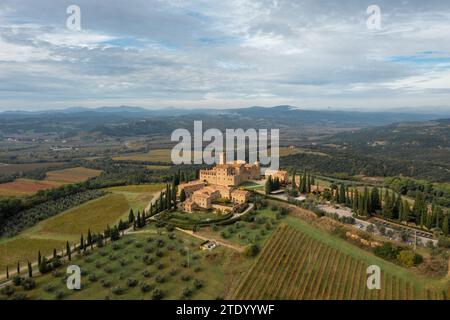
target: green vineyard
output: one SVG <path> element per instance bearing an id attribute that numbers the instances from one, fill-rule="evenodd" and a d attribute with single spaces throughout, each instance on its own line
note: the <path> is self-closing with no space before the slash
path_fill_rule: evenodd
<path id="1" fill-rule="evenodd" d="M 445 299 L 444 293 L 423 289 L 411 282 L 382 271 L 381 290 L 368 290 L 366 284 L 367 275 L 366 270 L 369 264 L 348 255 L 333 247 L 306 235 L 291 227 L 284 225 L 278 229 L 265 246 L 260 255 L 248 273 L 244 275 L 240 284 L 232 295 L 233 299 L 266 299 L 313 300 L 319 299 L 330 300 L 379 300 Z"/>

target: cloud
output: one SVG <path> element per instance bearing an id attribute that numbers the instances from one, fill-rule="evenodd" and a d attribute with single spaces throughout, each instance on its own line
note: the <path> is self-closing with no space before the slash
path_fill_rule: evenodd
<path id="1" fill-rule="evenodd" d="M 198 0 L 134 0 L 131 4 L 117 0 L 98 2 L 83 0 L 77 2 L 81 9 L 82 31 L 76 32 L 65 29 L 67 2 L 19 0 L 4 0 L 0 6 L 0 109 L 23 107 L 132 104 L 151 107 L 164 106 L 213 106 L 224 107 L 254 105 L 292 104 L 311 107 L 348 107 L 364 109 L 423 105 L 425 100 L 445 106 L 450 97 L 449 61 L 450 37 L 448 30 L 450 18 L 450 5 L 436 0 L 425 2 L 416 0 L 393 4 L 390 0 L 378 1 L 382 11 L 382 29 L 378 31 L 367 30 L 366 23 L 368 1 L 350 0 L 344 2 L 308 0 L 303 1 L 277 0 L 238 0 L 220 1 Z"/>

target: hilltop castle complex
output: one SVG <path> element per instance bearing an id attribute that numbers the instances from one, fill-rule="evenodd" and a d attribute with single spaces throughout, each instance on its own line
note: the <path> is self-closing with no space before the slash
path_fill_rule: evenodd
<path id="1" fill-rule="evenodd" d="M 199 176 L 199 180 L 193 181 L 179 185 L 178 192 L 185 191 L 186 199 L 183 204 L 184 211 L 188 212 L 192 212 L 196 209 L 215 209 L 222 212 L 232 211 L 233 207 L 217 203 L 217 200 L 221 199 L 225 202 L 230 202 L 235 205 L 245 203 L 249 200 L 250 192 L 235 188 L 242 183 L 254 179 L 260 179 L 260 166 L 259 162 L 252 164 L 248 164 L 244 161 L 235 161 L 231 163 L 225 163 L 224 155 L 222 154 L 220 159 L 220 163 L 211 169 L 200 170 Z"/>

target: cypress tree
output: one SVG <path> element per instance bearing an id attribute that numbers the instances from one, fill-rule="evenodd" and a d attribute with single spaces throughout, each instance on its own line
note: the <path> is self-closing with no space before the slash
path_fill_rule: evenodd
<path id="1" fill-rule="evenodd" d="M 403 201 L 402 210 L 402 217 L 403 221 L 408 222 L 410 218 L 410 213 L 411 211 L 410 206 L 407 200 L 405 200 Z"/>
<path id="2" fill-rule="evenodd" d="M 56 258 L 57 256 L 57 252 L 55 248 L 53 250 L 53 258 Z"/>
<path id="3" fill-rule="evenodd" d="M 384 198 L 383 209 L 383 216 L 386 218 L 391 218 L 392 214 L 392 205 L 391 201 L 392 199 L 389 195 L 388 190 L 386 190 Z"/>
<path id="4" fill-rule="evenodd" d="M 180 193 L 180 202 L 184 202 L 186 200 L 186 196 L 185 189 L 183 188 Z"/>
<path id="5" fill-rule="evenodd" d="M 38 251 L 38 266 L 40 266 L 42 261 L 41 253 L 42 252 Z"/>
<path id="6" fill-rule="evenodd" d="M 135 218 L 134 213 L 132 208 L 131 208 L 129 213 L 128 220 L 130 224 L 134 222 Z"/>
<path id="7" fill-rule="evenodd" d="M 442 230 L 444 234 L 444 235 L 448 236 L 449 232 L 449 220 L 448 213 L 444 218 L 442 225 Z"/>
<path id="8" fill-rule="evenodd" d="M 353 212 L 357 214 L 358 214 L 359 202 L 359 196 L 358 191 L 359 190 L 355 189 L 353 191 Z"/>
<path id="9" fill-rule="evenodd" d="M 85 245 L 84 240 L 83 234 L 82 236 L 81 234 L 80 240 L 80 244 L 79 248 L 82 250 L 84 250 Z"/>
<path id="10" fill-rule="evenodd" d="M 9 268 L 10 267 L 6 266 L 6 278 L 9 279 Z"/>
<path id="11" fill-rule="evenodd" d="M 268 179 L 266 180 L 265 187 L 265 192 L 266 194 L 270 194 L 273 190 L 272 187 L 273 189 L 272 177 L 269 175 Z M 184 191 L 183 189 L 182 193 Z"/>
<path id="12" fill-rule="evenodd" d="M 364 199 L 363 195 L 359 195 L 358 204 L 358 208 L 357 213 L 358 211 L 358 215 L 362 216 L 364 211 Z"/>
<path id="13" fill-rule="evenodd" d="M 32 266 L 31 262 L 28 261 L 27 265 L 28 269 L 28 275 L 31 279 L 33 276 L 32 270 Z"/>
<path id="14" fill-rule="evenodd" d="M 20 263 L 18 260 L 17 265 L 17 274 L 20 274 Z"/>
<path id="15" fill-rule="evenodd" d="M 380 198 L 379 191 L 377 187 L 373 187 L 371 193 L 371 199 L 370 203 L 371 205 L 370 210 L 371 212 L 375 212 L 381 209 Z"/>
<path id="16" fill-rule="evenodd" d="M 367 185 L 364 189 L 363 200 L 364 204 L 363 205 L 363 214 L 364 216 L 368 216 L 369 210 L 369 195 L 368 188 Z"/>
<path id="17" fill-rule="evenodd" d="M 416 224 L 420 223 L 421 224 L 423 223 L 424 217 L 424 213 L 427 209 L 423 193 L 421 192 L 417 192 L 416 195 L 414 204 L 412 212 L 412 217 Z"/>
<path id="18" fill-rule="evenodd" d="M 71 250 L 69 242 L 67 240 L 66 245 L 66 253 L 68 257 L 69 261 L 71 261 Z"/>
<path id="19" fill-rule="evenodd" d="M 296 175 L 296 171 L 294 168 L 292 179 L 292 189 L 295 190 L 296 188 L 296 181 L 295 183 Z"/>
<path id="20" fill-rule="evenodd" d="M 344 184 L 342 183 L 341 182 L 340 187 L 338 199 L 338 201 L 340 204 L 344 204 L 346 201 L 346 197 Z"/>
<path id="21" fill-rule="evenodd" d="M 91 246 L 92 244 L 92 237 L 90 229 L 88 229 L 87 240 L 87 246 Z"/>
<path id="22" fill-rule="evenodd" d="M 136 224 L 137 227 L 140 228 L 141 228 L 141 216 L 139 210 L 138 212 Z"/>

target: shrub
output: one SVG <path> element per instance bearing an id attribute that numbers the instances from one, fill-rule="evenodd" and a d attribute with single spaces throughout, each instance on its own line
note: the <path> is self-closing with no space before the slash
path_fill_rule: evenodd
<path id="1" fill-rule="evenodd" d="M 3 287 L 0 290 L 0 292 L 4 295 L 9 296 L 13 295 L 15 291 L 14 287 L 10 285 L 7 285 Z"/>
<path id="2" fill-rule="evenodd" d="M 199 289 L 203 287 L 203 282 L 197 279 L 194 279 L 193 283 L 195 288 L 195 289 Z"/>
<path id="3" fill-rule="evenodd" d="M 145 293 L 146 292 L 150 292 L 148 291 L 152 290 L 152 286 L 144 282 L 142 283 L 141 283 L 140 287 L 141 291 Z"/>
<path id="4" fill-rule="evenodd" d="M 124 259 L 120 259 L 122 260 L 119 260 L 120 265 L 123 267 L 127 265 L 128 263 L 128 261 Z"/>
<path id="5" fill-rule="evenodd" d="M 52 258 L 50 261 L 52 268 L 53 269 L 55 269 L 61 266 L 62 264 L 62 263 L 59 257 L 54 257 L 56 258 Z"/>
<path id="6" fill-rule="evenodd" d="M 91 282 L 96 282 L 98 279 L 95 273 L 91 273 L 88 277 L 88 280 Z"/>
<path id="7" fill-rule="evenodd" d="M 60 277 L 62 274 L 59 270 L 53 270 L 51 273 L 52 276 L 56 278 Z"/>
<path id="8" fill-rule="evenodd" d="M 20 286 L 23 280 L 23 278 L 19 275 L 15 275 L 12 279 L 13 284 L 16 286 Z"/>
<path id="9" fill-rule="evenodd" d="M 398 262 L 402 265 L 409 268 L 421 263 L 423 259 L 421 255 L 417 254 L 410 250 L 403 250 L 398 254 L 397 258 Z"/>
<path id="10" fill-rule="evenodd" d="M 385 259 L 393 261 L 395 261 L 401 250 L 402 249 L 398 247 L 389 242 L 384 242 L 383 245 L 374 249 L 374 253 L 378 256 Z"/>
<path id="11" fill-rule="evenodd" d="M 152 295 L 152 299 L 155 300 L 161 300 L 163 297 L 163 292 L 159 289 L 157 288 L 153 290 Z"/>
<path id="12" fill-rule="evenodd" d="M 192 291 L 189 287 L 185 287 L 182 292 L 182 296 L 186 298 L 191 296 L 192 295 Z"/>
<path id="13" fill-rule="evenodd" d="M 54 291 L 55 287 L 53 284 L 49 283 L 44 285 L 43 284 L 43 289 L 44 291 L 49 293 Z"/>
<path id="14" fill-rule="evenodd" d="M 26 290 L 31 290 L 36 287 L 36 283 L 34 279 L 30 278 L 25 278 L 21 283 L 21 284 L 25 291 Z"/>
<path id="15" fill-rule="evenodd" d="M 127 283 L 128 287 L 135 287 L 138 283 L 139 282 L 135 279 L 130 278 L 130 279 L 127 280 Z"/>
<path id="16" fill-rule="evenodd" d="M 64 291 L 60 290 L 59 290 L 55 293 L 55 297 L 58 301 L 59 300 L 63 299 L 65 295 Z"/>
<path id="17" fill-rule="evenodd" d="M 252 245 L 247 246 L 245 250 L 245 255 L 249 257 L 254 257 L 258 254 L 260 250 L 259 246 L 255 244 L 250 244 Z"/>
<path id="18" fill-rule="evenodd" d="M 105 273 L 109 274 L 113 272 L 113 270 L 110 266 L 106 266 L 104 269 Z"/>
<path id="19" fill-rule="evenodd" d="M 144 270 L 142 273 L 143 276 L 147 278 L 151 276 L 151 274 L 148 270 Z"/>
<path id="20" fill-rule="evenodd" d="M 111 284 L 109 281 L 105 280 L 101 280 L 100 282 L 103 288 L 108 288 L 112 285 Z"/>
<path id="21" fill-rule="evenodd" d="M 158 275 L 155 277 L 155 281 L 158 283 L 163 283 L 165 280 L 164 276 L 160 275 Z"/>
<path id="22" fill-rule="evenodd" d="M 181 274 L 181 280 L 184 281 L 189 281 L 191 280 L 191 276 L 187 274 L 183 274 L 182 276 Z"/>
<path id="23" fill-rule="evenodd" d="M 28 296 L 24 293 L 17 293 L 13 295 L 12 299 L 15 300 L 27 300 L 28 298 Z"/>
<path id="24" fill-rule="evenodd" d="M 124 289 L 119 286 L 116 286 L 112 288 L 111 291 L 112 293 L 116 295 L 120 295 L 124 293 Z"/>

